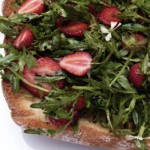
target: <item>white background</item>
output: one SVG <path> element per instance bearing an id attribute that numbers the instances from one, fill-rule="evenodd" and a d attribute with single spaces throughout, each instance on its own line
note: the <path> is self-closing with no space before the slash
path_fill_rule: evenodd
<path id="1" fill-rule="evenodd" d="M 59 141 L 56 141 L 43 136 L 33 135 L 24 134 L 22 129 L 13 122 L 10 115 L 10 111 L 8 108 L 2 93 L 1 84 L 0 85 L 0 149 L 9 150 L 78 150 L 76 149 L 83 150 L 101 150 L 98 148 L 86 147 L 84 146 L 67 143 Z M 4 42 L 3 41 L 3 36 L 0 32 L 0 43 Z M 2 0 L 0 0 L 0 9 L 1 11 L 2 4 Z M 3 53 L 3 51 L 4 50 L 0 49 L 0 53 Z"/>

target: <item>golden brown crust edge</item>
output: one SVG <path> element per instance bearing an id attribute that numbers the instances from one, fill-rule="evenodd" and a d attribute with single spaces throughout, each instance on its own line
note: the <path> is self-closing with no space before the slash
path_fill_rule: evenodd
<path id="1" fill-rule="evenodd" d="M 3 3 L 2 12 L 4 16 L 11 16 L 11 14 L 15 11 L 13 5 L 13 4 L 15 0 L 3 0 Z"/>
<path id="2" fill-rule="evenodd" d="M 114 136 L 113 134 L 109 133 L 107 129 L 101 128 L 100 125 L 95 124 L 88 121 L 82 118 L 79 122 L 79 128 L 78 132 L 74 132 L 70 130 L 65 131 L 57 135 L 52 137 L 52 138 L 68 142 L 85 145 L 90 146 L 97 146 L 111 149 L 116 150 L 136 150 L 136 149 L 133 144 L 132 141 L 127 140 L 125 137 L 121 136 Z M 31 109 L 30 106 L 33 102 L 39 102 L 40 100 L 39 98 L 35 97 L 23 88 L 21 88 L 19 92 L 15 94 L 13 93 L 11 84 L 7 81 L 3 81 L 2 84 L 4 96 L 11 111 L 12 117 L 15 122 L 19 125 L 24 127 L 25 128 L 35 128 L 48 129 L 48 128 L 52 129 L 56 129 L 56 127 L 46 120 L 45 116 L 43 114 L 42 110 L 38 109 Z M 14 11 L 13 4 L 14 0 L 5 0 L 3 4 L 3 12 L 4 16 L 11 16 L 11 13 L 12 15 Z M 148 148 L 149 150 L 150 148 L 150 140 L 147 140 Z"/>
<path id="3" fill-rule="evenodd" d="M 65 131 L 55 136 L 52 136 L 52 138 L 60 140 L 89 146 L 97 146 L 111 149 L 116 150 L 133 150 L 135 149 L 133 144 L 124 137 L 120 136 L 113 136 L 115 135 L 109 133 L 107 129 L 101 128 L 100 125 L 92 123 L 82 118 L 79 122 L 79 128 L 78 132 L 74 132 L 70 130 Z M 2 84 L 4 96 L 6 100 L 11 111 L 12 117 L 15 122 L 19 125 L 24 127 L 25 128 L 35 128 L 48 129 L 48 128 L 52 129 L 56 129 L 56 127 L 46 121 L 45 115 L 43 113 L 40 109 L 31 109 L 30 106 L 33 102 L 37 102 L 41 100 L 40 99 L 35 97 L 23 88 L 20 89 L 18 93 L 14 94 L 12 90 L 12 87 L 10 83 L 6 81 L 3 81 Z"/>

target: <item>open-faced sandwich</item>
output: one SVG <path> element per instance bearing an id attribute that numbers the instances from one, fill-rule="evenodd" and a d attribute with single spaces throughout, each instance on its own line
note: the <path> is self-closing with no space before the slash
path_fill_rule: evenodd
<path id="1" fill-rule="evenodd" d="M 97 146 L 115 150 L 123 150 L 150 149 L 150 49 L 150 0 L 48 0 L 4 0 L 3 7 L 3 16 L 0 16 L 0 31 L 6 35 L 4 43 L 0 45 L 6 52 L 6 56 L 0 56 L 0 67 L 2 79 L 3 91 L 12 115 L 13 120 L 19 125 L 24 128 L 26 133 L 46 135 L 56 139 L 86 145 Z"/>

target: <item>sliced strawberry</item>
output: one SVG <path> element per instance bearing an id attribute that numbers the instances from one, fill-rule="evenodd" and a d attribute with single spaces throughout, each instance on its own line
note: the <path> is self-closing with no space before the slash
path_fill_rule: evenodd
<path id="1" fill-rule="evenodd" d="M 85 101 L 85 97 L 84 96 L 80 96 L 77 100 L 77 102 L 75 108 L 77 110 L 83 110 L 81 109 L 85 108 L 86 102 Z"/>
<path id="2" fill-rule="evenodd" d="M 57 119 L 53 117 L 49 116 L 48 118 L 51 123 L 57 127 L 61 127 L 66 125 L 70 120 L 63 118 L 59 118 Z M 75 111 L 73 117 L 72 121 L 71 121 L 70 125 L 73 125 L 77 123 L 80 117 L 80 115 L 79 111 Z"/>
<path id="3" fill-rule="evenodd" d="M 113 22 L 121 23 L 122 20 L 116 16 L 117 14 L 121 13 L 121 10 L 115 6 L 111 5 L 107 7 L 105 7 L 103 8 L 102 11 L 99 12 L 97 16 L 98 20 L 103 23 L 103 24 L 108 25 L 110 26 L 112 21 Z"/>
<path id="4" fill-rule="evenodd" d="M 85 109 L 85 100 L 84 96 L 80 96 L 77 100 L 77 101 L 74 112 L 72 121 L 71 121 L 70 125 L 73 125 L 77 123 L 81 115 L 81 111 L 82 111 L 84 107 Z M 64 118 L 60 118 L 59 120 L 59 118 L 57 119 L 53 117 L 50 116 L 49 119 L 49 121 L 55 125 L 55 126 L 60 127 L 61 127 L 67 124 L 70 120 Z M 69 113 L 72 107 L 73 107 L 72 103 L 69 105 L 68 105 L 66 109 L 68 113 Z"/>
<path id="5" fill-rule="evenodd" d="M 72 23 L 65 26 L 60 26 L 59 29 L 61 32 L 69 36 L 78 37 L 83 37 L 83 32 L 84 30 L 88 30 L 88 25 L 84 23 L 80 22 L 81 23 Z"/>
<path id="6" fill-rule="evenodd" d="M 57 81 L 56 84 L 58 88 L 63 89 L 65 85 L 65 80 L 59 80 L 61 81 Z"/>
<path id="7" fill-rule="evenodd" d="M 37 66 L 30 68 L 30 69 L 26 67 L 24 68 L 23 75 L 24 79 L 25 79 L 32 84 L 38 84 L 37 80 L 36 82 L 35 80 L 35 76 L 37 75 L 39 76 L 52 75 L 57 72 L 61 70 L 61 68 L 60 68 L 58 63 L 51 58 L 47 57 L 45 57 L 37 59 Z M 40 96 L 41 92 L 43 95 L 44 96 L 48 94 L 47 92 L 42 93 L 41 91 L 35 88 L 24 83 L 25 88 L 26 88 L 33 94 L 37 96 Z M 40 83 L 41 86 L 48 90 L 52 90 L 53 88 L 50 84 L 46 83 Z"/>
<path id="8" fill-rule="evenodd" d="M 90 71 L 91 67 L 91 63 L 92 59 L 91 55 L 87 52 L 75 52 L 77 53 L 70 54 L 62 58 L 59 63 L 60 67 L 65 70 L 74 75 L 79 76 L 83 76 L 85 75 Z"/>
<path id="9" fill-rule="evenodd" d="M 145 39 L 145 38 L 142 34 L 136 33 L 135 35 L 137 39 L 139 42 Z"/>
<path id="10" fill-rule="evenodd" d="M 139 64 L 135 64 L 131 66 L 128 77 L 130 82 L 134 85 L 132 86 L 136 86 L 134 87 L 138 88 L 142 87 L 143 84 L 145 79 L 145 75 L 141 73 Z"/>
<path id="11" fill-rule="evenodd" d="M 57 119 L 50 116 L 48 117 L 50 118 L 48 118 L 51 123 L 57 127 L 62 127 L 66 125 L 69 121 L 69 120 L 63 118 L 61 119 Z"/>
<path id="12" fill-rule="evenodd" d="M 85 97 L 83 96 L 79 96 L 81 97 L 78 97 L 75 107 L 75 110 L 78 111 L 79 111 L 85 108 L 86 104 Z M 67 107 L 67 111 L 69 112 L 73 107 L 73 103 L 70 103 Z"/>
<path id="13" fill-rule="evenodd" d="M 44 0 L 25 0 L 23 4 L 20 6 L 18 10 L 17 9 L 18 14 L 30 13 L 41 14 L 45 9 L 45 5 L 43 1 Z"/>
<path id="14" fill-rule="evenodd" d="M 29 28 L 25 27 L 20 33 L 15 40 L 13 44 L 17 49 L 21 50 L 23 46 L 27 48 L 31 46 L 35 38 L 33 33 Z"/>
<path id="15" fill-rule="evenodd" d="M 81 115 L 80 111 L 75 111 L 74 114 L 71 124 L 72 125 L 76 124 L 78 121 Z"/>
<path id="16" fill-rule="evenodd" d="M 64 22 L 64 17 L 58 17 L 55 22 L 57 27 L 62 26 Z"/>

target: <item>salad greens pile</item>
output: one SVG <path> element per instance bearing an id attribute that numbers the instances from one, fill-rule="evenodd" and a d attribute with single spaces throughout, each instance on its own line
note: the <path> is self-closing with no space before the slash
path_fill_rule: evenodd
<path id="1" fill-rule="evenodd" d="M 89 52 L 93 56 L 92 68 L 88 75 L 83 77 L 78 77 L 63 71 L 56 75 L 50 77 L 46 76 L 37 76 L 36 79 L 40 82 L 46 81 L 52 84 L 61 79 L 65 79 L 67 84 L 64 89 L 58 89 L 54 84 L 54 90 L 50 92 L 48 96 L 44 97 L 40 103 L 36 103 L 31 105 L 32 108 L 38 108 L 43 109 L 46 115 L 53 115 L 59 118 L 64 118 L 71 119 L 73 116 L 73 110 L 68 114 L 65 109 L 67 105 L 71 103 L 76 103 L 77 97 L 84 96 L 86 100 L 86 108 L 83 113 L 83 116 L 93 115 L 93 122 L 99 122 L 102 127 L 109 128 L 110 132 L 119 135 L 131 135 L 135 141 L 136 145 L 142 149 L 147 149 L 143 139 L 150 137 L 150 0 L 128 0 L 124 1 L 120 0 L 79 0 L 58 0 L 56 1 L 44 0 L 46 7 L 46 11 L 39 15 L 35 14 L 15 14 L 10 18 L 0 16 L 0 31 L 10 38 L 9 42 L 0 45 L 0 48 L 3 48 L 7 50 L 7 55 L 5 56 L 0 55 L 0 71 L 2 78 L 10 81 L 13 85 L 13 91 L 16 92 L 20 89 L 20 81 L 29 84 L 22 76 L 22 72 L 25 65 L 30 68 L 36 65 L 36 58 L 47 56 L 58 60 L 66 55 L 76 52 L 83 51 Z M 122 12 L 116 15 L 123 20 L 122 24 L 116 28 L 113 28 L 106 26 L 97 20 L 97 18 L 88 11 L 89 4 L 92 4 L 97 12 L 101 10 L 105 6 L 112 4 L 118 7 Z M 61 16 L 68 20 L 79 20 L 88 24 L 89 30 L 84 32 L 84 38 L 80 39 L 66 36 L 66 35 L 60 32 L 56 26 L 56 19 Z M 19 33 L 20 29 L 25 26 L 30 27 L 34 33 L 36 39 L 30 48 L 26 48 L 24 47 L 22 51 L 18 51 L 11 42 Z M 136 63 L 139 64 L 142 72 L 146 77 L 142 88 L 135 88 L 128 80 L 129 67 Z M 131 36 L 137 33 L 144 35 L 145 40 L 138 42 L 135 36 Z M 111 36 L 110 40 L 106 41 L 107 33 L 103 32 L 104 27 Z M 14 6 L 17 8 L 22 2 L 21 0 L 16 0 Z M 47 91 L 48 90 L 36 85 L 30 85 L 43 91 Z M 40 133 L 45 132 L 37 130 L 35 133 Z M 73 3 L 74 7 L 67 5 Z M 4 73 L 3 70 L 9 70 Z"/>

